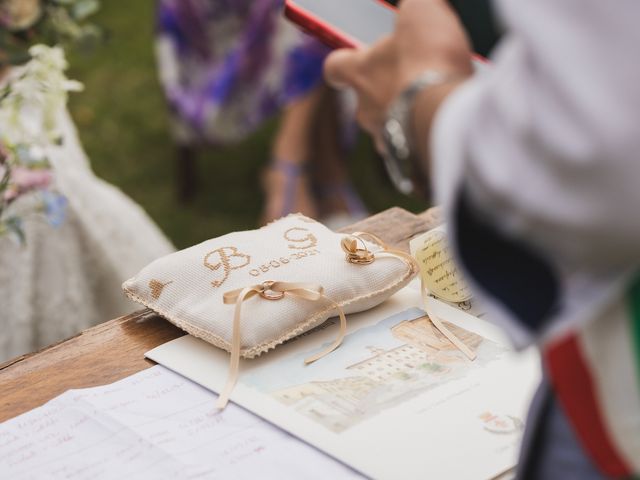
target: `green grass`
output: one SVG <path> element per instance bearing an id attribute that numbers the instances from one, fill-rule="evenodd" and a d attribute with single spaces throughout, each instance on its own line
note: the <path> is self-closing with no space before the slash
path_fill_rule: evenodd
<path id="1" fill-rule="evenodd" d="M 166 105 L 157 79 L 153 43 L 154 4 L 150 1 L 131 2 L 111 1 L 102 3 L 102 11 L 94 18 L 107 32 L 107 40 L 89 57 L 76 52 L 70 55 L 71 67 L 70 76 L 85 83 L 85 92 L 72 95 L 70 106 L 82 140 L 96 174 L 117 186 L 142 205 L 179 249 L 234 230 L 253 228 L 257 225 L 263 199 L 259 184 L 259 173 L 268 158 L 270 139 L 276 126 L 277 119 L 267 123 L 261 130 L 243 143 L 222 149 L 211 149 L 199 157 L 199 192 L 197 198 L 187 206 L 176 202 L 174 187 L 175 151 L 169 132 Z M 349 162 L 350 170 L 359 174 L 353 181 L 372 213 L 397 205 L 413 211 L 421 211 L 427 206 L 422 202 L 399 195 L 389 186 L 367 138 L 362 137 Z"/>

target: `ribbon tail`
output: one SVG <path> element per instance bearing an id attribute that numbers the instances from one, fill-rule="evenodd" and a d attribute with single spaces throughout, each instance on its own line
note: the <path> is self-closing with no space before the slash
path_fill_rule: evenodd
<path id="1" fill-rule="evenodd" d="M 324 350 L 305 359 L 304 362 L 307 365 L 312 363 L 318 360 L 332 352 L 336 349 L 341 345 L 346 333 L 346 317 L 342 308 L 335 302 L 334 302 L 327 297 L 322 294 L 322 297 L 332 302 L 334 306 L 334 308 L 338 311 L 340 319 L 340 328 L 338 336 L 334 342 Z"/>
<path id="2" fill-rule="evenodd" d="M 237 374 L 233 376 L 230 372 L 229 374 L 224 388 L 220 394 L 216 403 L 216 408 L 220 410 L 225 409 L 229 401 L 231 393 L 233 390 L 237 381 Z"/>
<path id="3" fill-rule="evenodd" d="M 430 298 L 427 296 L 425 286 L 421 284 L 421 291 L 425 308 L 430 320 L 439 331 L 457 348 L 471 361 L 474 361 L 477 357 L 476 353 L 472 350 L 461 340 L 443 324 L 437 315 L 435 315 L 434 310 L 431 305 Z"/>
<path id="4" fill-rule="evenodd" d="M 255 292 L 255 287 L 247 287 L 238 294 L 234 315 L 232 340 L 230 356 L 231 356 L 229 369 L 226 383 L 217 400 L 216 407 L 221 410 L 225 408 L 229 402 L 230 396 L 237 382 L 239 374 L 240 352 L 241 347 L 240 328 L 240 316 L 242 303 L 251 292 Z"/>

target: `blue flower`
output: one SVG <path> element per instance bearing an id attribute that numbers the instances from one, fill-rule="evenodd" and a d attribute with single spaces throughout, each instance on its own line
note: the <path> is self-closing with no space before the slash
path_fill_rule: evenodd
<path id="1" fill-rule="evenodd" d="M 51 191 L 42 191 L 42 198 L 44 203 L 45 215 L 50 225 L 57 228 L 63 223 L 66 215 L 66 209 L 68 202 L 66 197 Z"/>

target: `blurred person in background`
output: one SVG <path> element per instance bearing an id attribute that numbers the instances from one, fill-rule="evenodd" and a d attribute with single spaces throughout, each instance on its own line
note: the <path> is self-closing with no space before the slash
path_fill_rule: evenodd
<path id="1" fill-rule="evenodd" d="M 366 215 L 366 209 L 349 181 L 345 161 L 345 152 L 350 141 L 349 120 L 337 95 L 322 82 L 322 63 L 329 50 L 313 39 L 298 31 L 282 17 L 283 0 L 159 0 L 157 53 L 161 79 L 173 116 L 173 132 L 178 148 L 183 178 L 179 179 L 180 194 L 183 199 L 193 194 L 194 182 L 193 163 L 195 150 L 203 145 L 217 146 L 243 140 L 266 120 L 281 111 L 281 116 L 270 154 L 270 162 L 263 174 L 263 185 L 266 197 L 261 222 L 266 223 L 293 212 L 299 212 L 332 224 L 346 224 Z"/>
<path id="2" fill-rule="evenodd" d="M 75 126 L 67 110 L 67 93 L 80 89 L 81 85 L 66 78 L 64 72 L 67 67 L 63 48 L 33 43 L 68 44 L 96 34 L 94 28 L 73 12 L 81 12 L 82 0 L 61 3 L 32 0 L 0 0 L 0 362 L 62 340 L 98 323 L 129 313 L 137 308 L 121 292 L 120 284 L 149 262 L 172 251 L 173 247 L 141 208 L 118 189 L 96 177 L 79 140 Z"/>
<path id="3" fill-rule="evenodd" d="M 519 350 L 535 344 L 542 351 L 544 379 L 530 409 L 517 478 L 552 480 L 631 479 L 640 476 L 640 223 L 636 217 L 640 202 L 640 134 L 640 63 L 635 61 L 640 43 L 640 3 L 632 0 L 609 3 L 596 0 L 496 0 L 506 31 L 492 58 L 494 66 L 472 78 L 471 49 L 458 19 L 445 0 L 403 0 L 394 33 L 367 49 L 334 52 L 326 61 L 326 76 L 334 86 L 355 88 L 359 99 L 359 118 L 389 160 L 413 174 L 403 179 L 421 190 L 430 175 L 438 203 L 442 204 L 452 247 L 479 301 L 493 321 L 503 326 Z"/>

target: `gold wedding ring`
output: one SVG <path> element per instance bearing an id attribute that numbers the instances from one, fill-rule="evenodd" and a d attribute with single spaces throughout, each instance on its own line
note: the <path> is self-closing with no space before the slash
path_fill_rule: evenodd
<path id="1" fill-rule="evenodd" d="M 370 251 L 368 249 L 365 243 L 361 238 L 354 236 L 345 236 L 341 242 L 341 247 L 345 253 L 346 260 L 350 263 L 358 265 L 364 265 L 371 264 L 375 259 L 375 255 Z M 360 241 L 364 248 L 358 248 L 358 241 Z"/>
<path id="2" fill-rule="evenodd" d="M 285 297 L 285 291 L 274 291 L 272 288 L 275 282 L 273 281 L 267 281 L 262 283 L 262 291 L 258 294 L 263 298 L 269 300 L 279 300 Z"/>

